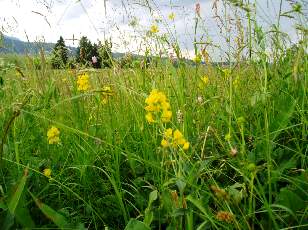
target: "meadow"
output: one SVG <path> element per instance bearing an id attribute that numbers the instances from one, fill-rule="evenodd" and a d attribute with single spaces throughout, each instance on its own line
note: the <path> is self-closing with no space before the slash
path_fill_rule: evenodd
<path id="1" fill-rule="evenodd" d="M 264 34 L 256 27 L 242 43 L 244 48 L 239 47 L 232 60 L 223 64 L 210 64 L 208 54 L 195 45 L 196 55 L 193 65 L 181 58 L 177 49 L 177 66 L 174 60 L 153 55 L 153 65 L 121 68 L 115 63 L 111 68 L 97 69 L 78 67 L 74 69 L 52 69 L 43 53 L 39 56 L 40 68 L 36 66 L 37 56 L 2 55 L 0 66 L 1 79 L 0 86 L 0 217 L 1 229 L 178 229 L 198 230 L 211 229 L 308 229 L 308 184 L 307 95 L 308 83 L 307 28 L 303 33 L 302 39 L 291 47 L 284 46 L 280 33 Z M 244 59 L 240 58 L 242 52 L 252 50 L 253 55 Z M 269 44 L 272 52 L 267 51 Z"/>

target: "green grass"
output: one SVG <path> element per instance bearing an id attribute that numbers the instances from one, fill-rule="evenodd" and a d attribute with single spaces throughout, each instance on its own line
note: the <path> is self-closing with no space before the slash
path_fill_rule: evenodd
<path id="1" fill-rule="evenodd" d="M 203 65 L 191 66 L 183 62 L 176 68 L 169 62 L 164 61 L 145 69 L 138 68 L 126 69 L 115 68 L 100 70 L 84 69 L 68 70 L 53 70 L 48 65 L 36 70 L 32 57 L 4 56 L 0 71 L 3 83 L 0 87 L 0 140 L 1 165 L 0 172 L 0 221 L 5 229 L 27 228 L 62 229 L 125 229 L 187 229 L 304 229 L 308 227 L 307 117 L 307 75 L 308 71 L 307 40 L 303 39 L 293 50 L 276 50 L 279 55 L 268 62 L 265 56 L 265 49 L 250 61 L 237 61 L 226 67 Z M 154 88 L 165 93 L 170 103 L 173 114 L 171 122 L 150 124 L 146 121 L 145 100 Z M 179 129 L 191 145 L 187 152 L 180 148 L 161 148 L 161 142 L 165 128 Z M 91 89 L 85 92 L 77 91 L 77 78 L 82 71 L 90 76 Z M 60 144 L 48 144 L 47 133 L 53 125 L 60 130 Z M 113 91 L 106 104 L 102 103 L 102 88 L 109 85 Z M 52 169 L 51 178 L 46 177 L 42 171 L 47 168 Z M 208 83 L 201 82 L 204 76 L 208 76 Z M 16 71 L 17 66 L 24 75 L 22 76 Z"/>

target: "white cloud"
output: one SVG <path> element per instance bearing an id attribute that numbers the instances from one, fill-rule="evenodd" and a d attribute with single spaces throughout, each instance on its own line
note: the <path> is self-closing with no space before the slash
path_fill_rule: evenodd
<path id="1" fill-rule="evenodd" d="M 148 1 L 150 5 L 146 5 L 144 0 L 112 0 L 106 1 L 106 10 L 104 0 L 30 0 L 0 0 L 0 26 L 4 27 L 4 32 L 10 35 L 26 40 L 25 31 L 31 40 L 35 40 L 43 36 L 47 42 L 55 42 L 61 34 L 65 39 L 78 38 L 85 35 L 95 42 L 106 38 L 111 37 L 114 44 L 114 51 L 118 51 L 123 52 L 128 51 L 135 52 L 138 50 L 144 50 L 146 45 L 144 38 L 146 32 L 155 21 L 155 14 L 164 19 L 159 24 L 161 34 L 169 32 L 176 37 L 183 49 L 187 49 L 190 54 L 192 54 L 193 46 L 195 15 L 194 11 L 196 2 L 200 2 L 201 6 L 201 15 L 203 19 L 199 26 L 197 36 L 199 40 L 202 36 L 205 40 L 211 39 L 214 43 L 219 44 L 223 47 L 225 46 L 221 35 L 217 26 L 217 21 L 213 19 L 212 0 L 203 0 L 199 1 L 187 0 L 156 0 Z M 279 1 L 257 0 L 258 20 L 264 28 L 268 27 L 276 22 L 277 18 L 276 16 L 279 9 Z M 296 40 L 296 34 L 292 27 L 291 19 L 282 18 L 281 25 L 282 29 L 290 34 L 293 40 Z M 174 23 L 167 19 L 170 12 L 174 12 L 176 16 Z M 134 28 L 128 25 L 135 17 L 139 24 Z M 282 11 L 286 11 L 290 8 L 289 4 L 283 1 Z M 68 45 L 73 45 L 72 41 L 66 40 Z M 153 40 L 147 44 L 153 46 Z M 215 56 L 220 54 L 217 49 Z M 221 3 L 218 10 L 222 9 Z"/>

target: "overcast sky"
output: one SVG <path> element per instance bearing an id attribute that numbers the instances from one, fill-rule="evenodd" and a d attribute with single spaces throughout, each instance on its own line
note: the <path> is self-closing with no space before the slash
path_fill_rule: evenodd
<path id="1" fill-rule="evenodd" d="M 94 42 L 110 37 L 114 45 L 112 51 L 125 52 L 137 52 L 145 45 L 144 38 L 146 33 L 155 22 L 155 19 L 163 19 L 158 25 L 161 34 L 168 32 L 172 34 L 178 39 L 182 49 L 192 53 L 193 45 L 195 14 L 195 5 L 198 1 L 201 6 L 201 12 L 202 22 L 198 31 L 198 38 L 203 37 L 204 40 L 211 40 L 218 44 L 223 42 L 217 25 L 217 21 L 213 18 L 213 12 L 212 7 L 214 0 L 147 0 L 107 0 L 105 3 L 104 0 L 0 0 L 0 24 L 2 32 L 7 35 L 14 36 L 23 40 L 27 40 L 27 36 L 30 41 L 38 40 L 43 38 L 47 42 L 56 42 L 61 34 L 66 40 L 66 44 L 76 46 L 78 42 L 73 43 L 70 39 L 73 37 L 80 38 L 84 34 Z M 277 15 L 279 11 L 279 0 L 256 0 L 257 4 L 258 20 L 265 28 L 277 22 Z M 283 30 L 289 33 L 292 41 L 296 41 L 297 37 L 294 29 L 294 21 L 283 17 L 281 25 Z M 283 0 L 282 11 L 284 12 L 291 9 L 289 2 L 295 0 Z M 168 20 L 168 16 L 171 12 L 175 12 L 175 21 Z M 218 4 L 219 12 L 221 14 L 223 8 L 222 4 Z M 132 21 L 136 22 L 135 28 L 130 25 Z M 146 3 L 149 2 L 151 11 Z"/>

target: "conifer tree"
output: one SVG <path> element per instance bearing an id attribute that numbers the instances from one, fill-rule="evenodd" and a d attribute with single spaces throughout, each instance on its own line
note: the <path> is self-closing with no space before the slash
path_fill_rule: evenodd
<path id="1" fill-rule="evenodd" d="M 81 38 L 79 42 L 79 45 L 77 49 L 76 58 L 77 62 L 84 65 L 89 66 L 91 63 L 92 58 L 93 46 L 90 40 L 85 36 L 81 37 Z"/>
<path id="2" fill-rule="evenodd" d="M 51 61 L 53 68 L 63 68 L 66 66 L 68 59 L 68 50 L 65 44 L 65 42 L 62 36 L 61 35 L 59 39 L 57 42 L 54 47 L 54 48 L 52 52 L 52 57 Z"/>

